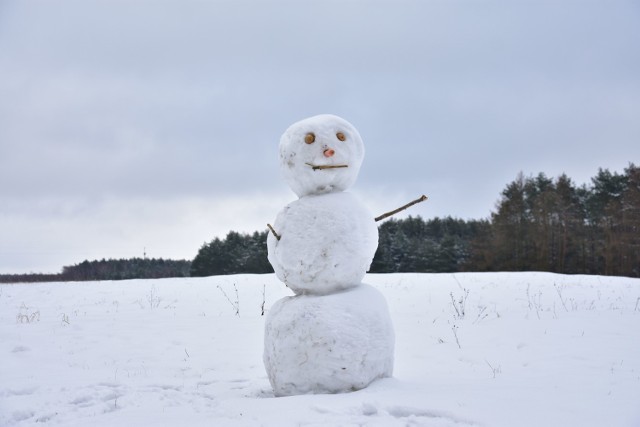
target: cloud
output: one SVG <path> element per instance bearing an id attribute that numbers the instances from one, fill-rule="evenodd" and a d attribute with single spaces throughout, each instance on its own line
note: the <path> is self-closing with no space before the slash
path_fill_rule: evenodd
<path id="1" fill-rule="evenodd" d="M 2 247 L 23 247 L 26 254 L 40 246 L 55 248 L 67 235 L 99 253 L 136 253 L 152 233 L 182 241 L 169 225 L 184 213 L 220 200 L 227 201 L 225 210 L 246 222 L 213 221 L 239 230 L 253 227 L 247 216 L 269 216 L 239 201 L 259 194 L 277 210 L 290 195 L 277 170 L 277 145 L 281 133 L 293 122 L 318 113 L 335 113 L 353 122 L 364 138 L 367 153 L 356 188 L 374 212 L 385 211 L 425 193 L 431 200 L 410 213 L 432 216 L 487 217 L 503 187 L 520 172 L 556 176 L 563 172 L 583 184 L 602 167 L 620 171 L 638 156 L 640 93 L 640 13 L 633 2 L 431 1 L 202 1 L 65 1 L 2 2 L 0 18 L 0 193 L 4 221 L 0 225 Z M 204 241 L 227 230 L 207 228 L 198 221 Z M 130 230 L 119 242 L 131 242 L 121 247 L 112 243 L 115 228 Z M 27 255 L 4 265 L 27 265 L 38 258 Z M 142 205 L 153 207 L 154 219 L 144 217 Z M 194 252 L 180 243 L 182 258 Z"/>
<path id="2" fill-rule="evenodd" d="M 280 207 L 292 199 L 289 194 L 270 195 L 245 193 L 241 195 L 204 198 L 191 197 L 165 198 L 129 198 L 117 197 L 99 200 L 83 200 L 68 198 L 39 198 L 35 200 L 14 199 L 0 208 L 0 220 L 3 225 L 0 246 L 0 271 L 4 273 L 16 273 L 28 271 L 37 266 L 36 272 L 59 272 L 63 265 L 72 265 L 88 259 L 142 257 L 145 252 L 148 257 L 159 257 L 179 259 L 192 259 L 202 244 L 211 240 L 215 236 L 224 236 L 231 230 L 247 233 L 266 230 L 266 222 L 272 221 Z"/>

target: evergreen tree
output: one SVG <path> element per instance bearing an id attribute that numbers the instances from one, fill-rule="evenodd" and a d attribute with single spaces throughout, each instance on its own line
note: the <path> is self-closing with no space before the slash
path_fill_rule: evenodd
<path id="1" fill-rule="evenodd" d="M 626 182 L 626 187 L 622 193 L 621 204 L 621 215 L 620 238 L 622 249 L 620 261 L 620 267 L 622 274 L 628 275 L 636 277 L 640 277 L 640 168 L 631 163 L 625 170 Z"/>
<path id="2" fill-rule="evenodd" d="M 215 238 L 209 243 L 205 243 L 198 252 L 192 263 L 191 270 L 191 276 L 203 276 L 237 274 L 244 273 L 265 273 L 274 272 L 267 259 L 267 251 L 266 244 L 267 232 L 255 232 L 251 235 L 230 231 L 224 239 Z"/>

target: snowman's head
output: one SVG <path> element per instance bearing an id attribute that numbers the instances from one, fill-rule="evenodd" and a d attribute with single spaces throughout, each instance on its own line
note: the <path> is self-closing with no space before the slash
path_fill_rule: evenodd
<path id="1" fill-rule="evenodd" d="M 349 188 L 356 180 L 364 155 L 364 146 L 358 131 L 347 121 L 337 116 L 325 114 L 308 118 L 291 125 L 282 136 L 280 142 L 280 164 L 286 181 L 292 190 L 300 197 L 309 195 L 343 191 Z"/>

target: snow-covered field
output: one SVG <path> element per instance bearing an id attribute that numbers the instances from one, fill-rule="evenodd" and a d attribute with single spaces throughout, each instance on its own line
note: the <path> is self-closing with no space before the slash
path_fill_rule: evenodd
<path id="1" fill-rule="evenodd" d="M 264 311 L 290 292 L 272 275 L 247 275 L 186 279 L 0 285 L 0 425 L 136 426 L 317 425 L 340 426 L 640 426 L 640 279 L 586 276 L 567 276 L 542 273 L 486 273 L 482 274 L 415 274 L 367 275 L 364 281 L 376 287 L 387 297 L 396 332 L 395 378 L 381 380 L 361 391 L 345 394 L 274 398 L 262 363 Z"/>

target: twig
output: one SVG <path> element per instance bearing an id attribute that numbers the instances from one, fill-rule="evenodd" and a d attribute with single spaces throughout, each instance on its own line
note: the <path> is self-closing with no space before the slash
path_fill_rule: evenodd
<path id="1" fill-rule="evenodd" d="M 461 284 L 456 275 L 454 274 L 452 274 L 452 276 L 456 282 L 460 290 L 462 290 L 464 292 L 468 292 Z"/>
<path id="2" fill-rule="evenodd" d="M 454 324 L 452 327 L 452 329 L 456 342 L 457 346 L 458 344 L 459 349 L 461 349 L 461 346 L 458 338 L 457 333 L 458 326 Z"/>
<path id="3" fill-rule="evenodd" d="M 494 380 L 496 378 L 496 374 L 503 372 L 501 371 L 501 367 L 499 364 L 495 369 L 485 358 L 485 363 L 489 366 L 492 371 Z"/>
<path id="4" fill-rule="evenodd" d="M 239 297 L 238 290 L 235 283 L 233 285 L 235 292 L 236 297 L 236 301 L 235 302 L 230 299 L 230 298 L 224 290 L 220 285 L 217 286 L 225 297 L 235 310 L 235 315 L 239 317 L 240 316 L 239 307 Z"/>
<path id="5" fill-rule="evenodd" d="M 452 303 L 453 306 L 456 312 L 457 316 L 457 318 L 462 318 L 463 316 L 460 312 L 457 305 L 452 292 L 451 291 L 450 295 Z"/>
<path id="6" fill-rule="evenodd" d="M 488 313 L 484 313 L 487 307 L 485 306 L 479 306 L 479 311 L 478 315 L 476 319 L 473 323 L 474 324 L 478 323 L 488 317 Z"/>
<path id="7" fill-rule="evenodd" d="M 267 224 L 267 226 L 269 229 L 273 234 L 275 238 L 279 241 L 281 238 L 281 237 L 274 229 L 270 224 Z"/>
<path id="8" fill-rule="evenodd" d="M 562 288 L 558 286 L 558 285 L 554 283 L 554 286 L 558 294 L 560 300 L 564 309 L 568 312 L 569 311 L 566 304 L 565 300 L 563 297 L 562 293 L 563 287 Z"/>
<path id="9" fill-rule="evenodd" d="M 538 319 L 540 320 L 540 315 L 539 313 L 541 309 L 541 305 L 540 301 L 542 296 L 541 291 L 533 297 L 531 297 L 530 292 L 530 284 L 528 284 L 526 292 L 529 304 L 529 309 L 535 308 L 535 311 Z M 537 301 L 536 299 L 537 296 Z"/>
<path id="10" fill-rule="evenodd" d="M 456 317 L 459 319 L 464 319 L 466 312 L 466 301 L 469 294 L 469 290 L 464 289 L 464 296 L 463 294 L 457 302 L 454 297 L 453 292 L 450 293 L 451 300 L 457 315 Z"/>
<path id="11" fill-rule="evenodd" d="M 376 223 L 377 222 L 391 216 L 416 204 L 424 201 L 428 199 L 427 196 L 423 195 L 417 199 L 410 202 L 392 211 L 386 213 L 375 218 Z"/>
<path id="12" fill-rule="evenodd" d="M 316 170 L 320 170 L 338 168 L 346 168 L 349 166 L 347 165 L 314 165 L 310 163 L 304 163 L 307 165 L 311 166 L 314 171 Z"/>

